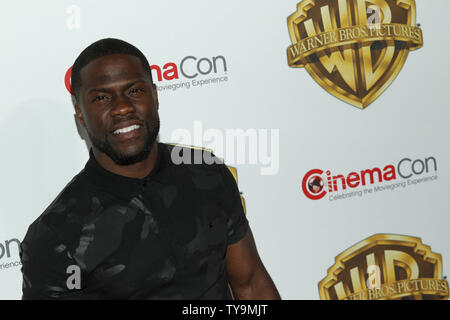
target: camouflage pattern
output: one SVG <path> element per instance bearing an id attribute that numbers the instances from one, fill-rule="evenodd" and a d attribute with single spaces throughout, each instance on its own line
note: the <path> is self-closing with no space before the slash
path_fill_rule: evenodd
<path id="1" fill-rule="evenodd" d="M 158 159 L 155 167 L 145 179 L 138 179 L 120 176 L 106 170 L 97 163 L 91 149 L 89 160 L 83 170 L 75 176 L 43 213 L 30 225 L 20 248 L 23 278 L 23 299 L 231 299 L 226 272 L 225 258 L 227 246 L 242 239 L 247 231 L 248 223 L 243 211 L 239 191 L 232 175 L 224 164 L 174 164 L 170 159 L 174 146 L 158 143 Z M 70 266 L 77 266 L 80 271 L 80 288 L 70 289 L 66 283 L 71 274 L 67 271 Z M 181 152 L 195 154 L 209 152 L 182 147 Z"/>

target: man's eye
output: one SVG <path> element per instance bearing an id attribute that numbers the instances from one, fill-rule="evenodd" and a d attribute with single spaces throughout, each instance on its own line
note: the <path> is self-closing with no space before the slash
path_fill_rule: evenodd
<path id="1" fill-rule="evenodd" d="M 98 96 L 96 96 L 93 100 L 93 102 L 105 100 L 106 98 L 106 96 L 102 95 Z"/>
<path id="2" fill-rule="evenodd" d="M 138 94 L 142 92 L 145 92 L 144 89 L 140 88 L 134 88 L 132 89 L 131 89 L 129 93 L 132 94 Z"/>

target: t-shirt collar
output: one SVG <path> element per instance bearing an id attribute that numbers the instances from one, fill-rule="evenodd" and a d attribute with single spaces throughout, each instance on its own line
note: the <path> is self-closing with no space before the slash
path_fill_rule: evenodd
<path id="1" fill-rule="evenodd" d="M 90 180 L 98 187 L 108 191 L 121 198 L 128 199 L 132 198 L 140 192 L 141 188 L 149 184 L 154 183 L 161 185 L 165 182 L 164 161 L 166 157 L 164 150 L 161 143 L 157 143 L 158 149 L 157 159 L 154 167 L 146 177 L 142 178 L 133 178 L 119 175 L 107 170 L 100 165 L 96 159 L 91 148 L 89 151 L 89 159 L 85 166 L 85 170 Z"/>

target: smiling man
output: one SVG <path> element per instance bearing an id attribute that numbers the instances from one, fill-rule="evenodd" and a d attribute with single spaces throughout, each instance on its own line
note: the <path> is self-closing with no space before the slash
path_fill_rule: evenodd
<path id="1" fill-rule="evenodd" d="M 173 163 L 174 147 L 157 141 L 160 124 L 158 112 L 159 106 L 156 87 L 153 83 L 149 63 L 143 54 L 129 43 L 116 39 L 103 39 L 92 44 L 82 52 L 73 65 L 71 82 L 75 101 L 76 118 L 87 132 L 92 143 L 87 164 L 69 183 L 49 206 L 29 227 L 20 249 L 23 278 L 23 299 L 232 299 L 280 299 L 279 294 L 258 255 L 253 237 L 241 203 L 240 194 L 235 181 L 227 167 L 211 154 L 206 155 L 217 160 L 210 164 Z M 207 151 L 181 147 L 176 153 L 186 159 L 193 159 L 199 151 L 203 160 Z"/>

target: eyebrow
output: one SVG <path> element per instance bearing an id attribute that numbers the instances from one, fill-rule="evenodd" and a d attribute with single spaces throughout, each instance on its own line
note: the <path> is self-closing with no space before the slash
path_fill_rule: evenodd
<path id="1" fill-rule="evenodd" d="M 102 92 L 106 93 L 110 90 L 107 88 L 92 88 L 87 92 L 87 96 L 88 95 L 94 92 Z M 137 80 L 127 84 L 124 89 L 126 90 L 127 89 L 131 87 L 137 83 L 141 82 L 145 82 L 146 81 L 142 79 L 138 79 L 140 80 Z"/>

